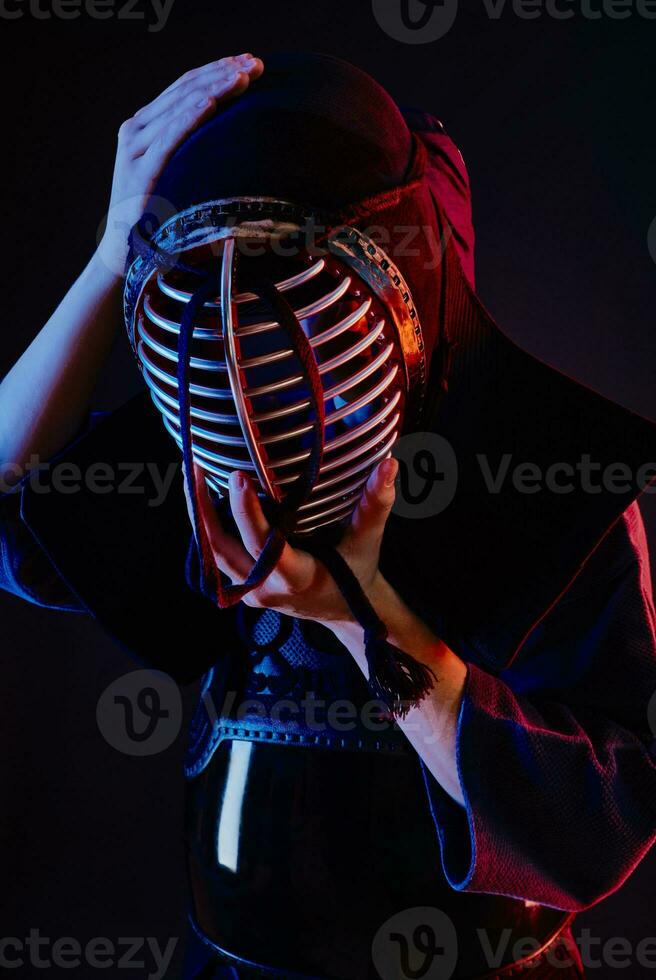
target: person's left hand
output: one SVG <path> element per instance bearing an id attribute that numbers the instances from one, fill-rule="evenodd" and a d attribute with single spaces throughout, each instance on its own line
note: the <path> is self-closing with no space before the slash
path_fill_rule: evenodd
<path id="1" fill-rule="evenodd" d="M 334 581 L 322 563 L 308 553 L 287 543 L 274 570 L 260 586 L 244 596 L 243 602 L 252 607 L 269 608 L 290 616 L 313 620 L 329 627 L 342 623 L 353 623 L 354 619 Z M 253 483 L 242 470 L 232 474 L 229 483 L 230 507 L 242 540 L 226 531 L 221 524 L 211 500 L 202 469 L 196 465 L 196 478 L 200 499 L 200 513 L 217 567 L 235 583 L 241 583 L 246 579 L 266 540 L 269 528 Z M 395 459 L 389 458 L 379 464 L 369 478 L 353 516 L 337 548 L 358 579 L 366 594 L 371 595 L 379 576 L 378 563 L 383 532 L 395 498 L 394 482 L 398 465 Z M 187 491 L 187 506 L 192 515 Z"/>

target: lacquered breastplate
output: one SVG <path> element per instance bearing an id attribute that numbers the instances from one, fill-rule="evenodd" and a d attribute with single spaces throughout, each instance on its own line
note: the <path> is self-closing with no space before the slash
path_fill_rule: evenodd
<path id="1" fill-rule="evenodd" d="M 486 972 L 475 930 L 483 927 L 493 944 L 508 927 L 515 937 L 544 939 L 562 920 L 564 914 L 509 899 L 456 893 L 444 879 L 436 831 L 429 810 L 422 771 L 417 757 L 401 733 L 378 715 L 373 732 L 361 711 L 354 726 L 348 726 L 348 711 L 314 711 L 312 728 L 299 704 L 310 693 L 323 703 L 340 698 L 361 708 L 369 696 L 352 659 L 336 650 L 322 653 L 307 639 L 316 636 L 289 619 L 276 639 L 274 613 L 251 618 L 251 633 L 255 640 L 247 670 L 240 676 L 243 687 L 230 712 L 217 710 L 212 720 L 202 705 L 193 725 L 188 771 L 187 837 L 194 925 L 216 947 L 239 959 L 284 972 L 288 976 L 364 980 L 380 976 L 372 962 L 372 941 L 386 921 L 403 910 L 424 907 L 438 908 L 453 921 L 458 943 L 457 977 L 474 977 Z M 247 700 L 270 707 L 286 700 L 289 712 L 272 721 L 247 711 Z M 205 695 L 218 696 L 216 675 L 205 684 Z"/>

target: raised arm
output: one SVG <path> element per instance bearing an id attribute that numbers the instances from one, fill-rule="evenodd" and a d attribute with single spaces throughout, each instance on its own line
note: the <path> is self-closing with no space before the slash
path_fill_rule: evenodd
<path id="1" fill-rule="evenodd" d="M 121 321 L 120 299 L 122 274 L 127 254 L 127 232 L 139 217 L 158 176 L 169 157 L 186 136 L 215 111 L 217 105 L 242 93 L 263 70 L 263 62 L 249 54 L 224 58 L 186 73 L 120 127 L 106 232 L 95 254 L 39 333 L 0 384 L 0 487 L 5 489 L 20 480 L 33 454 L 43 461 L 52 457 L 79 431 L 87 412 L 90 398 Z"/>

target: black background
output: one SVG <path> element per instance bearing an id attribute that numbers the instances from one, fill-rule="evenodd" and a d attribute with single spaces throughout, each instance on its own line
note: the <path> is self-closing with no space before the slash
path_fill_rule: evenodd
<path id="1" fill-rule="evenodd" d="M 656 21 L 628 18 L 521 19 L 509 6 L 496 21 L 485 14 L 482 2 L 461 2 L 455 25 L 445 37 L 429 45 L 404 45 L 386 35 L 376 23 L 369 2 L 208 2 L 176 0 L 169 22 L 159 34 L 147 31 L 147 21 L 40 20 L 26 11 L 21 20 L 0 20 L 3 56 L 2 331 L 0 367 L 4 373 L 47 317 L 91 254 L 108 199 L 116 134 L 121 121 L 187 69 L 225 54 L 303 48 L 333 52 L 355 61 L 378 78 L 400 102 L 428 108 L 443 120 L 468 161 L 474 196 L 479 294 L 506 331 L 527 349 L 628 407 L 656 419 L 656 342 L 652 312 L 656 307 L 656 268 L 648 247 L 648 230 L 656 215 L 654 122 Z M 184 935 L 185 891 L 181 826 L 183 738 L 153 760 L 130 759 L 107 746 L 95 724 L 96 702 L 107 684 L 132 666 L 86 617 L 49 613 L 0 594 L 1 664 L 0 674 L 1 864 L 0 934 L 25 937 L 32 927 L 49 937 L 156 936 L 162 941 Z M 633 943 L 656 932 L 652 900 L 656 862 L 651 856 L 620 891 L 578 920 L 600 938 L 625 937 Z M 103 408 L 120 402 L 135 388 L 136 374 L 121 340 L 97 397 Z M 653 548 L 656 544 L 654 499 L 643 507 Z M 633 978 L 653 975 L 634 964 L 622 973 Z M 104 977 L 141 975 L 139 971 L 109 969 Z M 86 967 L 65 974 L 86 977 L 97 972 Z M 44 971 L 25 967 L 20 976 L 39 977 Z M 608 965 L 591 976 L 616 976 Z"/>

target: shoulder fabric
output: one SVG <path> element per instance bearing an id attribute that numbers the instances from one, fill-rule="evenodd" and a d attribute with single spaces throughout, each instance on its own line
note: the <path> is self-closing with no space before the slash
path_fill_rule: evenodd
<path id="1" fill-rule="evenodd" d="M 452 230 L 453 239 L 464 273 L 472 288 L 475 288 L 474 246 L 475 237 L 472 219 L 471 189 L 467 169 L 461 152 L 447 133 L 443 123 L 430 113 L 412 107 L 402 107 L 403 115 L 410 129 L 422 140 L 428 152 L 428 176 L 434 197 L 444 214 L 447 224 Z"/>
<path id="2" fill-rule="evenodd" d="M 496 675 L 470 663 L 458 724 L 457 757 L 466 808 L 459 807 L 425 770 L 425 777 L 447 877 L 456 890 L 506 895 L 570 911 L 587 908 L 618 888 L 656 840 L 656 782 L 655 733 L 650 726 L 650 701 L 656 690 L 656 631 L 646 541 L 637 505 L 633 505 L 599 548 L 590 567 L 581 574 L 578 592 L 555 607 L 530 638 L 511 667 Z"/>

